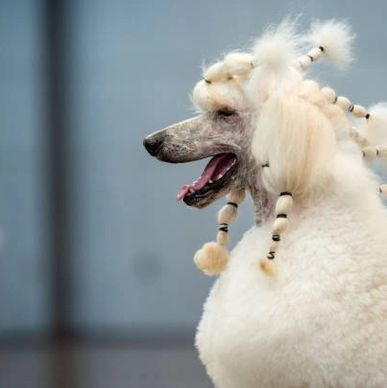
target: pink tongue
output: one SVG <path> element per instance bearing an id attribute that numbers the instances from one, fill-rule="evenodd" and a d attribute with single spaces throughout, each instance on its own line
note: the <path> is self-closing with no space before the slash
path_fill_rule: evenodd
<path id="1" fill-rule="evenodd" d="M 191 189 L 195 191 L 200 189 L 205 186 L 214 174 L 215 171 L 225 162 L 230 158 L 230 154 L 221 154 L 211 159 L 205 168 L 201 176 L 195 181 L 193 183 L 182 186 L 176 198 L 178 202 L 187 195 Z"/>

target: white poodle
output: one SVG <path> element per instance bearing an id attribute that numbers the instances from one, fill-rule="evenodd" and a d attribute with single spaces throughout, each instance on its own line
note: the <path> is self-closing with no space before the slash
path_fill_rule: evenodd
<path id="1" fill-rule="evenodd" d="M 366 164 L 369 159 L 387 159 L 387 120 L 387 109 L 382 103 L 367 109 L 303 76 L 312 63 L 324 58 L 342 67 L 351 60 L 352 33 L 345 23 L 333 20 L 323 23 L 313 23 L 310 33 L 296 35 L 294 23 L 286 20 L 276 28 L 268 29 L 256 43 L 251 53 L 233 52 L 204 71 L 204 79 L 194 87 L 193 100 L 201 114 L 151 135 L 144 140 L 147 151 L 162 161 L 177 163 L 213 156 L 197 181 L 183 187 L 177 196 L 189 205 L 200 208 L 227 194 L 227 203 L 218 214 L 219 228 L 216 241 L 204 245 L 194 257 L 196 265 L 209 275 L 220 274 L 208 297 L 197 333 L 197 345 L 201 359 L 215 385 L 222 388 L 295 387 L 387 387 L 387 212 L 380 197 L 387 196 L 387 185 L 380 185 Z M 245 190 L 250 193 L 256 209 L 256 226 L 246 233 L 229 257 L 227 250 L 229 224 L 235 220 L 238 206 L 244 199 Z M 313 48 L 305 55 L 299 55 L 307 41 Z"/>

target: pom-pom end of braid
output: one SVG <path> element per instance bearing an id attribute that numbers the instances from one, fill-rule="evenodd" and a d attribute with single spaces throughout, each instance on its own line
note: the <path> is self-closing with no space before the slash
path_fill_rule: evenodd
<path id="1" fill-rule="evenodd" d="M 266 258 L 259 261 L 259 266 L 262 271 L 268 276 L 271 277 L 275 277 L 277 274 L 277 269 L 276 264 L 273 259 L 270 259 Z"/>
<path id="2" fill-rule="evenodd" d="M 227 249 L 223 246 L 216 242 L 211 242 L 204 244 L 202 248 L 197 251 L 194 257 L 194 261 L 196 266 L 204 273 L 209 276 L 213 276 L 218 275 L 224 271 L 227 265 L 228 261 L 229 254 Z"/>

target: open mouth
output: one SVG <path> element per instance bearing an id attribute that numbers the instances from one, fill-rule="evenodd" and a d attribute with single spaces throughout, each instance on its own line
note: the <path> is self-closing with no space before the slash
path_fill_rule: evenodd
<path id="1" fill-rule="evenodd" d="M 235 154 L 231 153 L 221 153 L 211 158 L 211 159 L 203 171 L 199 178 L 192 183 L 183 186 L 177 195 L 177 201 L 183 200 L 188 205 L 198 204 L 197 203 L 216 193 L 226 186 L 234 174 L 237 168 L 238 160 Z"/>

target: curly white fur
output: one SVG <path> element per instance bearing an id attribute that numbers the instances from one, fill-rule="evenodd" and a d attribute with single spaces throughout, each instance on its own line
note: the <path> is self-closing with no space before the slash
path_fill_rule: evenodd
<path id="1" fill-rule="evenodd" d="M 332 175 L 302 206 L 295 210 L 277 258 L 281 263 L 280 270 L 275 278 L 269 278 L 256 269 L 256 255 L 265 255 L 267 236 L 270 232 L 271 222 L 248 231 L 232 252 L 228 267 L 215 283 L 207 300 L 197 334 L 196 341 L 200 357 L 217 388 L 292 387 L 385 387 L 387 383 L 387 333 L 385 329 L 387 320 L 387 241 L 385 234 L 387 227 L 387 213 L 375 191 L 377 184 L 359 159 L 342 151 L 331 163 Z"/>
<path id="2" fill-rule="evenodd" d="M 267 68 L 267 70 L 277 72 L 287 70 L 293 63 L 295 58 L 300 54 L 299 51 L 300 37 L 297 36 L 296 29 L 296 23 L 288 20 L 285 20 L 276 27 L 270 27 L 255 43 L 253 50 L 254 61 L 257 66 L 263 66 Z"/>
<path id="3" fill-rule="evenodd" d="M 194 89 L 193 100 L 200 109 L 208 112 L 226 108 L 251 114 L 255 132 L 251 152 L 262 167 L 262 181 L 266 189 L 277 194 L 281 191 L 289 191 L 295 196 L 291 220 L 272 220 L 248 232 L 232 253 L 229 263 L 214 286 L 207 300 L 197 336 L 197 344 L 201 358 L 216 386 L 221 388 L 292 387 L 387 387 L 387 334 L 385 327 L 387 320 L 387 238 L 387 212 L 379 198 L 377 180 L 364 165 L 358 147 L 370 144 L 375 155 L 382 150 L 374 147 L 380 142 L 387 141 L 387 110 L 385 105 L 377 105 L 367 110 L 328 88 L 321 89 L 316 82 L 303 79 L 303 70 L 322 55 L 341 67 L 351 62 L 353 34 L 346 23 L 333 20 L 313 24 L 308 38 L 315 47 L 298 63 L 298 48 L 305 39 L 295 33 L 294 24 L 285 21 L 278 29 L 270 29 L 257 42 L 252 53 L 232 53 L 204 72 L 205 81 L 199 82 Z M 281 246 L 274 240 L 276 258 L 281 264 L 277 276 L 271 278 L 257 267 L 257 257 L 265 257 L 270 233 L 286 234 Z M 347 118 L 347 111 L 362 120 L 364 125 L 360 135 Z M 386 196 L 387 188 L 382 185 L 379 192 Z M 291 209 L 289 196 L 285 214 Z M 277 207 L 283 204 L 284 200 L 278 200 Z"/>

